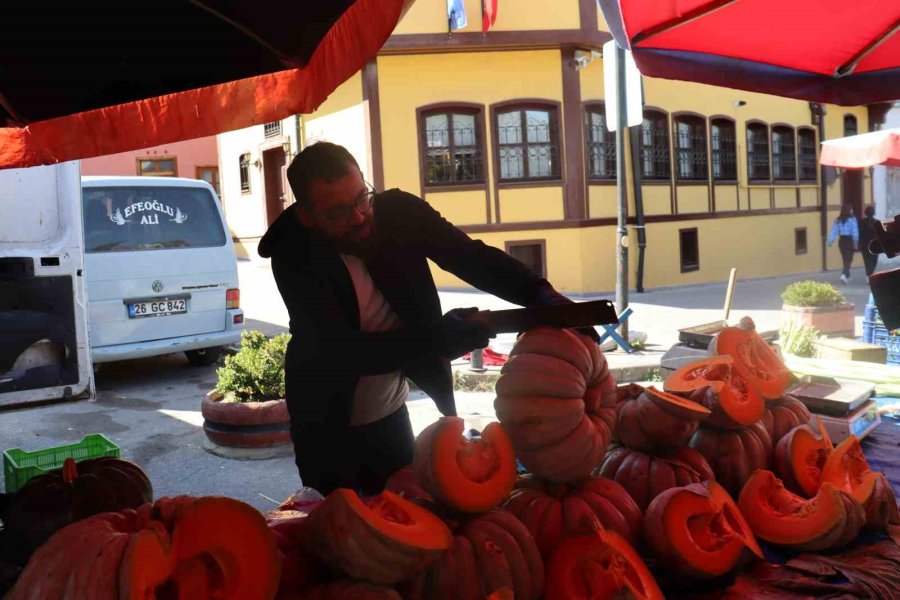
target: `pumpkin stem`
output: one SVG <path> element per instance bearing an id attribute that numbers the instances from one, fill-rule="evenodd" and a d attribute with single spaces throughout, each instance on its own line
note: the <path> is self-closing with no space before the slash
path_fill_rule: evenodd
<path id="1" fill-rule="evenodd" d="M 62 469 L 62 478 L 65 483 L 70 484 L 74 482 L 78 477 L 78 473 L 76 463 L 74 459 L 70 457 L 65 459 Z"/>

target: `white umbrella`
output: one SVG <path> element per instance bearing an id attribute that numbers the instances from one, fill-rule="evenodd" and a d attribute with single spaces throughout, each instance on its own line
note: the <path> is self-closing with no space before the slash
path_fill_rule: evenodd
<path id="1" fill-rule="evenodd" d="M 822 164 L 845 168 L 862 168 L 880 165 L 900 167 L 900 127 L 868 133 L 829 140 L 823 142 L 820 160 Z"/>

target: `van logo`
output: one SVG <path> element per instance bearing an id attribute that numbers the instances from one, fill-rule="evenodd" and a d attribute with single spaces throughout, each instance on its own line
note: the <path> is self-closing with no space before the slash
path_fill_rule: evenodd
<path id="1" fill-rule="evenodd" d="M 164 289 L 164 285 L 162 281 L 158 280 L 157 280 L 153 282 L 151 287 L 153 291 L 158 293 L 162 291 Z"/>

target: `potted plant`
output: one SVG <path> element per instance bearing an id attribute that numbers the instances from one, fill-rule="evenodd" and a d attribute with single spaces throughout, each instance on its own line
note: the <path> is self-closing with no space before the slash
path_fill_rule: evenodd
<path id="1" fill-rule="evenodd" d="M 258 331 L 243 331 L 241 337 L 241 348 L 236 354 L 226 357 L 223 365 L 217 371 L 217 387 L 205 396 L 202 402 L 201 411 L 204 421 L 204 431 L 214 450 L 219 447 L 252 449 L 269 448 L 290 444 L 289 417 L 285 400 L 284 360 L 290 334 L 285 333 L 270 339 Z M 244 453 L 240 457 L 251 458 L 255 456 Z"/>
<path id="2" fill-rule="evenodd" d="M 807 280 L 794 283 L 786 287 L 781 296 L 783 301 L 782 314 L 783 327 L 806 327 L 816 329 L 821 335 L 832 336 L 855 337 L 854 304 L 846 302 L 842 293 L 830 283 L 818 281 Z"/>

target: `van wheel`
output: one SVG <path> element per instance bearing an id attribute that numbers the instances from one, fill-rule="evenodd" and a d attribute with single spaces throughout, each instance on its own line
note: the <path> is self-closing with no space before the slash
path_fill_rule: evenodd
<path id="1" fill-rule="evenodd" d="M 209 348 L 187 351 L 184 352 L 191 365 L 196 366 L 208 366 L 216 363 L 222 355 L 223 353 L 222 349 L 218 347 Z"/>

